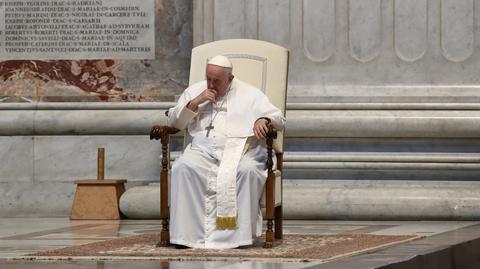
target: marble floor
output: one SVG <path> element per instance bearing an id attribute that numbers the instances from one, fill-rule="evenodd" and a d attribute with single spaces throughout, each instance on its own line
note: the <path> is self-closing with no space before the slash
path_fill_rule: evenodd
<path id="1" fill-rule="evenodd" d="M 71 221 L 67 218 L 1 218 L 0 223 L 0 268 L 18 269 L 23 268 L 77 268 L 81 269 L 104 268 L 233 268 L 266 268 L 273 269 L 280 268 L 284 269 L 305 268 L 348 268 L 341 265 L 363 257 L 363 256 L 345 258 L 325 264 L 310 262 L 297 263 L 291 262 L 231 262 L 207 261 L 203 262 L 193 261 L 188 262 L 184 261 L 124 260 L 114 260 L 96 261 L 79 259 L 62 261 L 32 261 L 15 259 L 17 257 L 42 250 L 54 249 L 66 246 L 76 245 L 139 234 L 159 232 L 161 225 L 159 220 L 87 221 Z M 285 221 L 285 233 L 339 234 L 344 233 L 361 233 L 387 235 L 418 234 L 427 238 L 462 230 L 473 227 L 479 227 L 480 222 L 456 221 L 348 221 Z M 387 260 L 395 256 L 396 254 L 383 251 L 383 259 Z M 473 231 L 480 233 L 480 228 Z M 331 267 L 338 263 L 339 267 Z"/>

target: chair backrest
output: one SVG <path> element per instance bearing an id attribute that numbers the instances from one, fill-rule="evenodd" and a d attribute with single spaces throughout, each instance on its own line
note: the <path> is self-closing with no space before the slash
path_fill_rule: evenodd
<path id="1" fill-rule="evenodd" d="M 232 61 L 233 67 L 233 73 L 235 77 L 260 89 L 268 96 L 269 100 L 285 114 L 286 108 L 286 97 L 288 73 L 288 65 L 289 53 L 287 49 L 271 43 L 263 41 L 248 39 L 228 39 L 207 43 L 196 47 L 192 50 L 189 85 L 191 85 L 205 79 L 205 71 L 206 65 L 209 59 L 217 55 L 222 55 L 226 56 Z M 274 143 L 274 148 L 277 153 L 283 153 L 283 131 L 280 131 L 277 138 Z"/>

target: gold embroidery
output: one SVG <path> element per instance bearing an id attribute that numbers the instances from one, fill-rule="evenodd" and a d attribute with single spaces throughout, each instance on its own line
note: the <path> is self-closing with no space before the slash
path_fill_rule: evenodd
<path id="1" fill-rule="evenodd" d="M 222 230 L 232 230 L 237 229 L 237 217 L 217 217 L 216 219 L 216 223 L 217 229 Z"/>

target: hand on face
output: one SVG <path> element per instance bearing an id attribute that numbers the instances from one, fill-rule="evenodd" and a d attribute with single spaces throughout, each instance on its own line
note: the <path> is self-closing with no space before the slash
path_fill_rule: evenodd
<path id="1" fill-rule="evenodd" d="M 206 89 L 198 96 L 194 99 L 198 99 L 198 104 L 201 104 L 205 102 L 216 103 L 217 93 L 214 89 Z"/>
<path id="2" fill-rule="evenodd" d="M 216 103 L 217 93 L 215 90 L 211 89 L 206 89 L 199 95 L 190 101 L 187 106 L 190 110 L 195 111 L 197 111 L 199 105 L 205 102 Z"/>
<path id="3" fill-rule="evenodd" d="M 216 104 L 216 98 L 219 97 L 224 96 L 230 84 L 234 77 L 229 71 L 222 67 L 208 64 L 210 65 L 207 65 L 206 74 L 207 89 L 205 90 L 199 95 L 190 101 L 187 105 L 188 108 L 193 111 L 197 111 L 199 105 L 205 102 Z"/>
<path id="4" fill-rule="evenodd" d="M 260 140 L 265 139 L 268 131 L 268 121 L 265 119 L 261 118 L 256 121 L 254 125 L 253 131 L 257 139 Z"/>

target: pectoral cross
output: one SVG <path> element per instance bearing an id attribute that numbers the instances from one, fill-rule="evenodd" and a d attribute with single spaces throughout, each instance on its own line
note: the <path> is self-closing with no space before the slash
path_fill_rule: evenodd
<path id="1" fill-rule="evenodd" d="M 209 134 L 212 129 L 214 129 L 214 126 L 212 126 L 212 122 L 210 122 L 209 126 L 205 127 L 205 130 L 207 130 L 206 137 L 209 137 Z"/>

